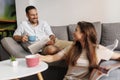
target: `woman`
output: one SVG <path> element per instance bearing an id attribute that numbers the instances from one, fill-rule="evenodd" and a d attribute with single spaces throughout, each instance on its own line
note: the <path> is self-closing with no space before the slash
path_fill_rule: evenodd
<path id="1" fill-rule="evenodd" d="M 44 60 L 42 61 L 51 62 L 60 60 L 65 59 L 68 65 L 68 69 L 67 73 L 64 78 L 64 80 L 81 80 L 88 79 L 88 75 L 93 69 L 94 68 L 98 68 L 99 61 L 100 62 L 103 58 L 104 60 L 115 59 L 120 59 L 120 54 L 114 53 L 113 55 L 113 52 L 106 48 L 102 46 L 97 44 L 97 37 L 95 29 L 92 23 L 86 22 L 78 22 L 77 26 L 74 33 L 74 41 L 73 45 L 70 46 L 61 51 L 56 54 L 52 55 L 47 55 L 45 56 L 39 55 L 40 59 Z"/>

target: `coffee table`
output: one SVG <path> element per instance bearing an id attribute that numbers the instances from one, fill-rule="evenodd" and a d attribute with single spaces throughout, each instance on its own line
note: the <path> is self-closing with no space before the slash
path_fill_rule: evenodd
<path id="1" fill-rule="evenodd" d="M 35 74 L 37 74 L 39 79 L 42 80 L 43 80 L 42 76 L 40 72 L 44 71 L 48 68 L 48 64 L 42 61 L 39 63 L 40 64 L 36 66 L 31 68 L 27 67 L 26 63 L 25 58 L 17 58 L 18 62 L 18 66 L 17 67 L 13 67 L 10 62 L 10 60 L 8 60 L 0 61 L 0 80 L 1 80 L 16 79 L 28 76 Z"/>

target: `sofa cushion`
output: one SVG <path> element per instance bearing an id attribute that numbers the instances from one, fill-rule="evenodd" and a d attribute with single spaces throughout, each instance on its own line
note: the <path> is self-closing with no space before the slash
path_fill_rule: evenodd
<path id="1" fill-rule="evenodd" d="M 93 24 L 95 27 L 97 33 L 98 43 L 100 43 L 101 35 L 101 23 L 99 22 L 93 22 Z M 76 24 L 71 24 L 68 26 L 68 30 L 69 40 L 73 40 L 73 33 L 76 27 Z"/>
<path id="2" fill-rule="evenodd" d="M 14 56 L 18 58 L 23 58 L 27 55 L 31 53 L 26 52 L 21 46 L 20 44 L 15 41 L 12 37 L 6 37 L 2 39 L 1 42 L 1 43 L 3 47 L 9 54 Z"/>
<path id="3" fill-rule="evenodd" d="M 68 36 L 69 34 L 68 39 L 71 41 L 73 41 L 73 33 L 77 25 L 75 24 L 72 24 L 68 25 Z"/>
<path id="4" fill-rule="evenodd" d="M 58 39 L 64 40 L 68 40 L 68 39 L 67 26 L 51 26 L 51 28 L 53 32 L 56 36 Z"/>
<path id="5" fill-rule="evenodd" d="M 97 34 L 98 43 L 100 43 L 101 39 L 101 33 L 102 27 L 101 26 L 101 22 L 93 22 L 93 24 L 95 27 Z"/>
<path id="6" fill-rule="evenodd" d="M 114 43 L 114 40 L 117 39 L 120 41 L 120 23 L 103 23 L 102 26 L 102 35 L 101 40 L 102 38 L 101 43 L 102 45 L 106 46 Z M 120 43 L 119 41 L 118 47 L 115 49 L 118 50 L 120 49 Z"/>

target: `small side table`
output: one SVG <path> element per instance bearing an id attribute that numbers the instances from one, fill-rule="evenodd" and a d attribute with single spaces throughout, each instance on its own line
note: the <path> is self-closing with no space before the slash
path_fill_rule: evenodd
<path id="1" fill-rule="evenodd" d="M 44 62 L 41 61 L 40 64 L 35 67 L 30 68 L 28 67 L 27 66 L 24 58 L 17 58 L 17 59 L 19 63 L 17 67 L 12 67 L 12 66 L 10 62 L 10 60 L 5 60 L 0 62 L 0 72 L 1 70 L 0 76 L 0 80 L 1 80 L 16 79 L 28 76 L 35 74 L 37 74 L 39 79 L 39 80 L 43 80 L 43 78 L 41 74 L 41 72 L 46 70 L 48 68 L 48 64 Z"/>

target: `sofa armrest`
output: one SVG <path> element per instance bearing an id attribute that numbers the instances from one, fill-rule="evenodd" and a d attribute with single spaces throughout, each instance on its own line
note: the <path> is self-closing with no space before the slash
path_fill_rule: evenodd
<path id="1" fill-rule="evenodd" d="M 15 41 L 12 37 L 5 37 L 1 40 L 1 44 L 3 48 L 7 51 L 9 55 L 12 55 L 18 58 L 22 58 L 31 53 L 25 51 L 20 44 Z"/>

